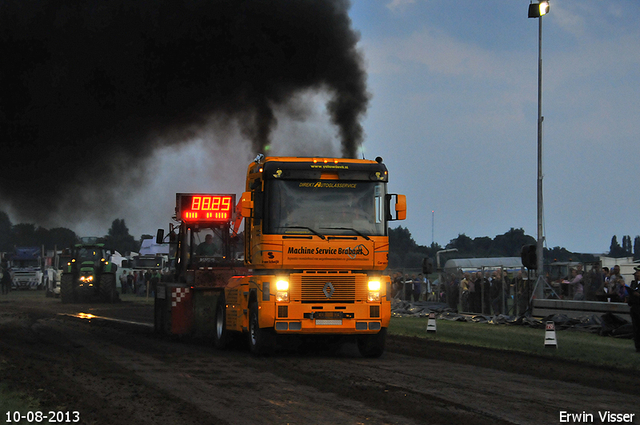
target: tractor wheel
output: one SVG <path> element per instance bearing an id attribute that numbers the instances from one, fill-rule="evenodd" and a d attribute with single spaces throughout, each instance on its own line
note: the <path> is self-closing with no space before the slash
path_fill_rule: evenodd
<path id="1" fill-rule="evenodd" d="M 103 273 L 100 278 L 100 283 L 99 292 L 101 301 L 111 303 L 116 303 L 119 299 L 118 294 L 116 288 L 116 279 L 115 274 L 111 273 Z"/>
<path id="2" fill-rule="evenodd" d="M 249 327 L 249 343 L 251 352 L 255 355 L 262 356 L 271 354 L 275 349 L 275 338 L 276 336 L 272 328 L 259 328 L 258 303 L 256 302 L 250 306 Z"/>
<path id="3" fill-rule="evenodd" d="M 63 274 L 60 281 L 60 297 L 62 303 L 73 303 L 77 302 L 77 296 L 74 289 L 73 284 L 73 274 Z"/>
<path id="4" fill-rule="evenodd" d="M 383 354 L 386 340 L 387 328 L 382 328 L 377 334 L 367 335 L 359 335 L 357 338 L 357 345 L 360 353 L 363 357 L 370 358 L 378 358 Z"/>
<path id="5" fill-rule="evenodd" d="M 230 331 L 226 329 L 226 305 L 224 293 L 220 293 L 222 294 L 219 296 L 216 308 L 215 323 L 214 344 L 216 348 L 221 349 L 226 348 L 229 342 L 231 336 Z"/>

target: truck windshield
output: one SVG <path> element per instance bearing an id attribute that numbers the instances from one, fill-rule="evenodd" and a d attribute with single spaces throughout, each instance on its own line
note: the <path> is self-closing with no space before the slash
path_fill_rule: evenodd
<path id="1" fill-rule="evenodd" d="M 264 232 L 268 234 L 305 234 L 367 236 L 379 236 L 386 235 L 386 228 L 384 212 L 385 185 L 379 182 L 324 180 L 317 181 L 297 180 L 268 180 L 265 189 L 265 215 Z"/>
<path id="2" fill-rule="evenodd" d="M 40 267 L 40 262 L 37 260 L 14 260 L 13 263 L 13 267 L 16 268 L 36 268 Z"/>

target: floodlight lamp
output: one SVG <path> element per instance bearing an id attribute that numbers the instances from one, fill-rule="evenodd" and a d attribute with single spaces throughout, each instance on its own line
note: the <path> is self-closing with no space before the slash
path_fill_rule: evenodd
<path id="1" fill-rule="evenodd" d="M 549 12 L 549 1 L 542 1 L 538 3 L 533 3 L 529 5 L 528 16 L 530 18 L 539 18 L 543 16 Z"/>

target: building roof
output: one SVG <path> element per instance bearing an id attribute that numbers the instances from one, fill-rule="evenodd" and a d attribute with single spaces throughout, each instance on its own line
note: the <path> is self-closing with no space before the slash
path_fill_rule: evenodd
<path id="1" fill-rule="evenodd" d="M 455 259 L 451 259 L 446 262 L 444 268 L 445 270 L 466 269 L 496 268 L 500 267 L 508 269 L 519 268 L 523 267 L 522 261 L 520 257 L 494 257 L 492 258 L 477 258 Z"/>

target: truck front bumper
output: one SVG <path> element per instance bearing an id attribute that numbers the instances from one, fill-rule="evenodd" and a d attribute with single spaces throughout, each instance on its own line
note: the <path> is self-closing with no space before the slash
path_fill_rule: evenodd
<path id="1" fill-rule="evenodd" d="M 332 304 L 318 305 L 300 304 L 296 303 L 284 304 L 277 303 L 274 309 L 274 329 L 278 333 L 325 334 L 367 334 L 376 333 L 389 324 L 390 310 L 390 303 L 372 304 L 359 304 L 337 305 Z"/>

